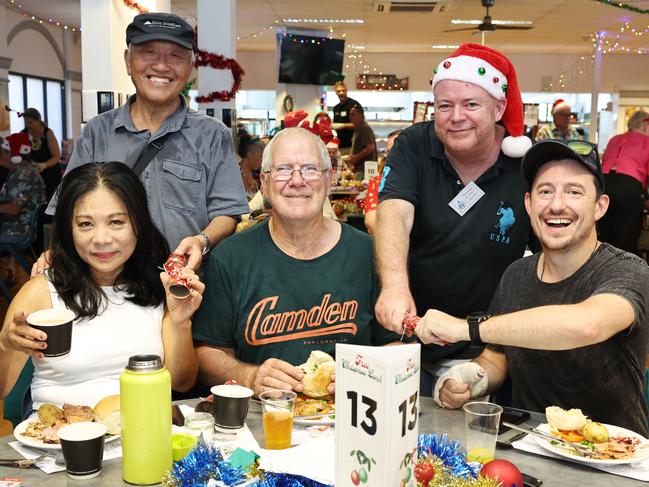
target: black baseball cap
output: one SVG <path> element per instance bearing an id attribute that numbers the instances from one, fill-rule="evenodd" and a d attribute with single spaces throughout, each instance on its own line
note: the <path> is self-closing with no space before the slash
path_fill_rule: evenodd
<path id="1" fill-rule="evenodd" d="M 195 38 L 194 29 L 184 20 L 177 15 L 166 13 L 144 13 L 136 16 L 126 30 L 126 42 L 127 46 L 131 44 L 135 45 L 154 40 L 160 40 L 172 42 L 178 44 L 187 49 L 195 50 Z"/>
<path id="2" fill-rule="evenodd" d="M 575 139 L 565 140 L 559 140 L 549 139 L 537 142 L 527 151 L 522 160 L 522 168 L 524 176 L 531 187 L 535 177 L 540 167 L 546 163 L 559 160 L 568 159 L 575 160 L 583 165 L 594 174 L 601 190 L 605 187 L 600 162 L 596 145 L 589 142 Z"/>

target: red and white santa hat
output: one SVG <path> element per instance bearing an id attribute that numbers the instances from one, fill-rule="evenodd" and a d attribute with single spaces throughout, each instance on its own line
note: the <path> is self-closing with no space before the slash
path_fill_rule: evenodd
<path id="1" fill-rule="evenodd" d="M 3 140 L 1 148 L 11 153 L 11 162 L 15 164 L 20 164 L 31 152 L 32 147 L 28 133 L 19 132 L 8 136 Z"/>
<path id="2" fill-rule="evenodd" d="M 567 108 L 569 112 L 571 108 L 571 107 L 569 103 L 562 99 L 557 99 L 553 104 L 552 106 L 551 113 L 553 115 L 557 112 Z"/>
<path id="3" fill-rule="evenodd" d="M 496 99 L 506 99 L 507 103 L 506 108 L 501 120 L 509 134 L 503 141 L 501 147 L 504 154 L 511 157 L 522 157 L 532 144 L 531 140 L 524 135 L 524 115 L 523 106 L 515 70 L 509 59 L 499 52 L 489 47 L 468 43 L 462 45 L 448 58 L 442 61 L 434 71 L 434 76 L 431 82 L 433 90 L 438 82 L 445 80 L 452 80 L 463 81 L 474 84 L 482 88 Z"/>

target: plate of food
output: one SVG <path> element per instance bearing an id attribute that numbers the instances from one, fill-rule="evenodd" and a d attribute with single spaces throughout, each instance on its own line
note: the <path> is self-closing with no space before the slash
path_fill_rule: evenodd
<path id="1" fill-rule="evenodd" d="M 66 425 L 86 421 L 95 421 L 103 423 L 107 426 L 108 430 L 105 441 L 110 442 L 120 438 L 119 405 L 119 394 L 102 399 L 94 408 L 87 406 L 64 404 L 62 408 L 56 405 L 47 403 L 40 406 L 37 412 L 29 418 L 16 426 L 13 433 L 17 441 L 26 446 L 44 450 L 61 450 L 60 441 L 57 435 L 58 429 Z"/>
<path id="2" fill-rule="evenodd" d="M 578 409 L 564 410 L 555 406 L 546 408 L 546 416 L 549 421 L 536 427 L 539 431 L 556 436 L 558 440 L 564 440 L 579 444 L 586 447 L 592 451 L 588 456 L 580 456 L 570 447 L 558 441 L 547 440 L 539 437 L 534 437 L 539 446 L 562 457 L 575 461 L 587 464 L 602 465 L 614 465 L 634 463 L 643 461 L 649 457 L 649 440 L 635 432 L 618 426 L 591 421 Z"/>
<path id="3" fill-rule="evenodd" d="M 331 381 L 331 377 L 335 372 L 335 360 L 328 354 L 321 351 L 312 351 L 306 363 L 299 366 L 304 372 L 305 376 L 302 381 L 304 387 L 302 393 L 297 395 L 294 412 L 294 423 L 299 424 L 314 425 L 335 424 L 335 402 L 328 390 Z M 308 418 L 300 419 L 306 415 Z"/>

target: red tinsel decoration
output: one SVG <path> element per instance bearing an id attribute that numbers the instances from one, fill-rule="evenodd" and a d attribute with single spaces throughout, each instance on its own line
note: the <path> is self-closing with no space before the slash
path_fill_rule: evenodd
<path id="1" fill-rule="evenodd" d="M 229 69 L 232 73 L 234 81 L 230 90 L 225 90 L 208 93 L 207 95 L 195 97 L 198 103 L 211 102 L 216 100 L 225 101 L 231 100 L 239 90 L 243 76 L 245 73 L 235 59 L 225 57 L 221 55 L 208 52 L 197 48 L 196 53 L 195 67 L 208 66 L 214 69 Z M 198 44 L 198 35 L 196 30 L 196 44 Z"/>
<path id="2" fill-rule="evenodd" d="M 149 11 L 148 9 L 142 6 L 135 1 L 131 0 L 123 0 L 123 4 L 124 3 L 126 7 L 137 10 L 140 14 L 144 13 L 148 13 Z"/>

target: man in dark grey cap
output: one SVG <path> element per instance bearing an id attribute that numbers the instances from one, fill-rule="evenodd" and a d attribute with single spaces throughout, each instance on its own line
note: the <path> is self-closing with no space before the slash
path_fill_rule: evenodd
<path id="1" fill-rule="evenodd" d="M 508 374 L 512 380 L 512 406 L 543 412 L 547 406 L 556 405 L 566 409 L 579 408 L 593 420 L 626 428 L 648 436 L 647 407 L 643 394 L 645 363 L 649 349 L 649 268 L 645 260 L 597 240 L 595 224 L 607 211 L 609 199 L 603 192 L 603 178 L 596 146 L 581 140 L 547 140 L 536 143 L 522 160 L 523 173 L 531 188 L 525 196 L 525 204 L 534 231 L 542 246 L 542 252 L 515 262 L 505 271 L 487 313 L 471 314 L 468 319 L 454 318 L 439 311 L 429 310 L 414 330 L 423 342 L 454 342 L 468 340 L 490 344 L 473 362 L 456 365 L 438 379 L 435 389 L 435 400 L 443 407 L 456 408 L 473 398 L 498 389 Z"/>
<path id="2" fill-rule="evenodd" d="M 181 92 L 188 81 L 193 66 L 195 45 L 194 29 L 177 15 L 163 13 L 147 13 L 136 16 L 126 31 L 127 48 L 124 54 L 127 71 L 137 91 L 122 107 L 101 114 L 89 120 L 78 139 L 66 173 L 76 167 L 89 162 L 120 161 L 140 172 L 147 192 L 149 207 L 154 220 L 175 252 L 188 255 L 188 266 L 197 268 L 206 252 L 221 240 L 234 232 L 238 216 L 249 211 L 237 163 L 231 134 L 222 122 L 189 109 Z M 46 264 L 41 258 L 33 271 L 41 271 Z M 54 213 L 56 202 L 54 198 L 47 210 Z"/>

